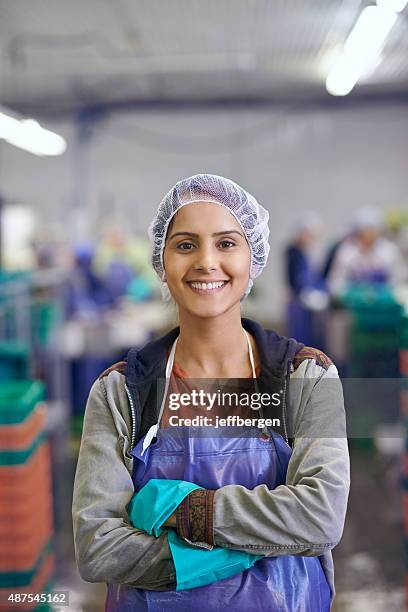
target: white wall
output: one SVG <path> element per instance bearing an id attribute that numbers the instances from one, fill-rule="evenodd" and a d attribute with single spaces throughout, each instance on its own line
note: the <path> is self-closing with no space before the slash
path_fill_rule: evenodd
<path id="1" fill-rule="evenodd" d="M 95 231 L 97 220 L 111 212 L 117 220 L 136 231 L 144 232 L 162 196 L 179 178 L 203 171 L 224 175 L 234 179 L 255 195 L 271 214 L 271 250 L 269 267 L 258 281 L 260 292 L 259 313 L 264 318 L 275 318 L 282 311 L 284 296 L 281 268 L 281 253 L 299 214 L 305 209 L 314 209 L 322 215 L 327 223 L 325 240 L 329 241 L 345 231 L 355 208 L 364 204 L 374 204 L 381 207 L 408 205 L 408 107 L 387 105 L 335 110 L 322 109 L 289 114 L 275 109 L 221 110 L 136 111 L 110 115 L 98 125 L 89 144 L 89 151 L 78 155 L 73 123 L 46 124 L 68 137 L 69 149 L 61 158 L 39 158 L 2 143 L 0 147 L 0 192 L 5 198 L 30 203 L 38 213 L 42 226 L 49 231 L 58 223 L 73 230 L 74 202 L 79 210 L 86 212 L 91 234 Z"/>

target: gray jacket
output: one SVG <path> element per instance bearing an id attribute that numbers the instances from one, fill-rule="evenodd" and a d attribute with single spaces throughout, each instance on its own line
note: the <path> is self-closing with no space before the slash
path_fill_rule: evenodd
<path id="1" fill-rule="evenodd" d="M 315 349 L 304 347 L 263 328 L 251 321 L 243 319 L 243 326 L 255 336 L 264 372 L 283 378 L 287 368 L 289 382 L 283 407 L 284 431 L 292 440 L 292 451 L 285 484 L 270 490 L 264 484 L 249 490 L 239 485 L 226 485 L 214 493 L 213 519 L 213 542 L 219 546 L 268 556 L 289 555 L 320 556 L 334 599 L 334 571 L 331 551 L 341 538 L 345 518 L 350 482 L 349 459 L 342 388 L 336 369 L 327 356 Z M 129 353 L 128 362 L 120 362 L 108 370 L 93 384 L 87 403 L 73 494 L 73 521 L 76 558 L 80 574 L 84 580 L 92 582 L 121 583 L 150 590 L 167 590 L 176 587 L 175 569 L 165 533 L 157 539 L 130 526 L 126 508 L 134 492 L 132 477 L 133 460 L 130 452 L 136 441 L 156 418 L 157 402 L 141 384 L 148 380 L 152 389 L 165 366 L 165 351 L 178 333 L 177 328 L 161 340 L 160 351 L 156 342 L 139 351 Z M 208 546 L 205 542 L 187 541 L 193 546 Z"/>

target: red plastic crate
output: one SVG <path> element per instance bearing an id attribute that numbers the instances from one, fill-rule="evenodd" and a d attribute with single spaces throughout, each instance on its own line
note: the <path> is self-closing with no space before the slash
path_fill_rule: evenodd
<path id="1" fill-rule="evenodd" d="M 15 593 L 35 594 L 45 592 L 48 585 L 54 572 L 55 566 L 55 559 L 52 553 L 45 558 L 44 562 L 30 585 L 23 587 L 0 588 L 0 602 L 6 602 L 9 595 Z M 11 612 L 25 610 L 34 610 L 38 607 L 38 603 L 34 602 L 30 604 L 24 603 L 13 604 L 9 602 L 4 604 L 0 603 L 0 612 Z"/>
<path id="2" fill-rule="evenodd" d="M 21 450 L 29 447 L 40 434 L 40 433 L 44 431 L 46 415 L 46 409 L 44 404 L 40 403 L 24 421 L 20 423 L 11 425 L 0 425 L 0 450 Z"/>

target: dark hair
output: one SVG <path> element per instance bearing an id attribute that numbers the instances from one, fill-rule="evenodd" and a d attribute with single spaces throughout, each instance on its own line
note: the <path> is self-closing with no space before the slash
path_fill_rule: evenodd
<path id="1" fill-rule="evenodd" d="M 166 232 L 165 243 L 166 245 L 167 241 L 167 240 L 174 223 L 174 221 L 179 212 L 180 209 L 177 209 L 172 218 L 169 224 Z"/>

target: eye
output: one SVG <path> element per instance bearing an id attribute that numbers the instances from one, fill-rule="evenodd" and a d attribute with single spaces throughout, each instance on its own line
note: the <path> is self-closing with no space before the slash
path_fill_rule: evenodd
<path id="1" fill-rule="evenodd" d="M 226 240 L 222 240 L 219 244 L 223 249 L 227 249 L 231 247 L 236 246 L 235 242 L 232 241 L 228 239 L 224 239 Z"/>
<path id="2" fill-rule="evenodd" d="M 194 244 L 190 242 L 184 242 L 177 245 L 177 249 L 183 251 L 187 251 L 192 250 L 192 249 L 194 246 Z"/>

